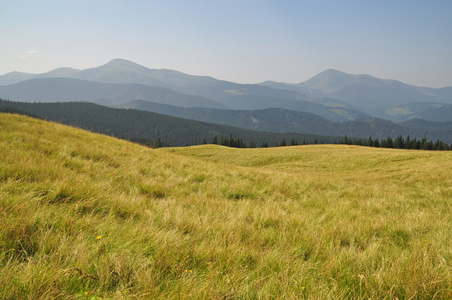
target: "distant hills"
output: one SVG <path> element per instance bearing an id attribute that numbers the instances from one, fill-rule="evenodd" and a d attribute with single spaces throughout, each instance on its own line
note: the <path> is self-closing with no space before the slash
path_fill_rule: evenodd
<path id="1" fill-rule="evenodd" d="M 444 129 L 445 124 L 452 121 L 452 87 L 438 89 L 408 85 L 395 80 L 378 79 L 369 75 L 353 75 L 335 70 L 327 70 L 304 82 L 293 84 L 267 81 L 259 84 L 241 84 L 220 80 L 206 76 L 194 76 L 171 70 L 161 69 L 151 69 L 123 59 L 115 59 L 99 67 L 82 70 L 67 68 L 59 68 L 43 74 L 34 74 L 14 72 L 0 76 L 0 98 L 23 102 L 90 102 L 114 108 L 130 108 L 144 110 L 211 123 L 224 124 L 249 129 L 272 132 L 294 132 L 306 134 L 349 135 L 359 137 L 371 135 L 375 137 L 384 137 L 410 133 L 417 135 L 424 131 L 417 127 L 424 123 L 414 120 L 421 119 L 431 122 L 447 122 L 431 126 L 441 128 L 441 134 L 434 130 L 427 132 L 427 136 L 444 136 L 445 132 L 452 131 L 452 127 Z M 405 125 L 407 120 L 416 125 L 408 130 Z"/>
<path id="2" fill-rule="evenodd" d="M 330 143 L 336 143 L 342 140 L 344 136 L 366 139 L 370 137 L 382 139 L 389 137 L 395 138 L 399 135 L 420 139 L 425 137 L 429 140 L 440 140 L 448 144 L 452 144 L 452 122 L 432 122 L 421 120 L 413 120 L 399 124 L 394 123 L 388 120 L 371 117 L 339 123 L 332 122 L 316 115 L 304 112 L 298 112 L 277 108 L 249 111 L 239 111 L 199 108 L 183 108 L 160 104 L 141 101 L 134 101 L 126 105 L 129 109 L 111 108 L 85 102 L 51 103 L 33 103 L 15 102 L 0 100 L 0 108 L 13 108 L 12 112 L 23 112 L 45 119 L 121 138 L 144 143 L 160 138 L 169 146 L 179 146 L 199 144 L 211 141 L 214 136 L 231 136 L 242 139 L 246 143 L 254 142 L 259 146 L 264 142 L 268 142 L 272 146 L 284 140 L 289 141 L 293 139 L 299 142 L 313 143 L 316 138 L 319 142 Z"/>
<path id="3" fill-rule="evenodd" d="M 222 104 L 199 96 L 182 94 L 165 88 L 150 86 L 142 84 L 109 84 L 69 78 L 38 78 L 24 81 L 6 86 L 0 86 L 0 93 L 3 99 L 16 99 L 25 102 L 63 102 L 80 101 L 91 102 L 109 106 L 115 106 L 130 101 L 130 99 L 141 99 L 156 102 L 161 102 L 172 105 L 184 107 L 197 107 L 226 108 Z"/>
<path id="4" fill-rule="evenodd" d="M 123 107 L 155 112 L 163 114 L 206 122 L 222 124 L 263 131 L 302 133 L 307 133 L 322 136 L 345 136 L 361 138 L 367 138 L 370 136 L 380 139 L 390 137 L 394 138 L 400 135 L 421 138 L 426 137 L 430 140 L 435 140 L 439 139 L 448 143 L 452 143 L 452 122 L 435 122 L 420 120 L 417 119 L 397 124 L 391 121 L 384 119 L 372 117 L 363 118 L 351 121 L 337 123 L 311 113 L 294 111 L 278 108 L 273 108 L 258 110 L 245 110 L 235 111 L 219 109 L 193 108 L 183 108 L 138 100 L 124 104 Z"/>
<path id="5" fill-rule="evenodd" d="M 244 140 L 247 145 L 252 142 L 259 146 L 266 142 L 271 147 L 285 139 L 288 143 L 292 139 L 300 143 L 313 143 L 316 139 L 320 142 L 329 143 L 339 143 L 344 137 L 338 137 L 291 133 L 264 132 L 217 124 L 208 123 L 184 119 L 140 110 L 128 109 L 116 109 L 85 102 L 47 103 L 31 103 L 6 101 L 0 99 L 0 111 L 25 114 L 100 133 L 144 144 L 151 143 L 161 139 L 164 146 L 183 146 L 201 144 L 205 141 L 209 144 L 216 135 L 219 140 L 221 136 Z"/>
<path id="6" fill-rule="evenodd" d="M 427 103 L 411 103 L 404 105 L 399 106 L 386 110 L 386 114 L 392 118 L 396 122 L 402 122 L 407 119 L 411 120 L 416 119 L 422 119 L 427 121 L 438 122 L 444 122 L 451 121 L 452 117 L 452 104 L 436 103 Z"/>
<path id="7" fill-rule="evenodd" d="M 351 120 L 367 116 L 352 106 L 343 101 L 330 99 L 326 101 L 309 97 L 296 91 L 275 89 L 260 85 L 242 84 L 218 80 L 210 77 L 194 76 L 170 70 L 153 70 L 122 59 L 117 59 L 97 68 L 82 70 L 77 70 L 65 68 L 57 69 L 31 78 L 29 74 L 23 74 L 27 81 L 7 86 L 0 86 L 0 97 L 16 101 L 87 101 L 105 105 L 112 106 L 138 99 L 178 106 L 189 107 L 224 108 L 237 110 L 244 109 L 249 110 L 276 107 L 299 111 L 305 111 L 320 115 L 334 121 L 340 121 Z M 167 98 L 165 94 L 151 95 L 155 92 L 142 86 L 157 87 L 172 91 L 177 98 L 185 98 L 177 102 L 174 97 Z M 79 80 L 107 84 L 108 86 L 99 84 L 95 87 L 91 85 L 85 88 Z M 10 84 L 12 77 L 7 74 L 0 78 L 0 85 L 4 82 L 4 76 Z M 55 77 L 63 78 L 67 81 L 56 81 Z M 15 77 L 19 81 L 20 76 L 16 73 Z M 198 99 L 185 99 L 188 97 L 195 97 Z M 87 92 L 77 92 L 85 89 Z M 66 93 L 66 98 L 60 96 Z M 115 84 L 122 84 L 118 88 Z"/>
<path id="8" fill-rule="evenodd" d="M 386 80 L 380 79 L 367 75 L 353 75 L 335 70 L 327 70 L 304 82 L 297 84 L 291 84 L 271 82 L 264 82 L 261 85 L 282 89 L 287 89 L 303 93 L 309 96 L 318 98 L 327 97 L 339 99 L 349 104 L 370 115 L 386 118 L 395 121 L 405 121 L 409 119 L 418 117 L 418 115 L 405 114 L 405 112 L 394 110 L 394 108 L 415 103 L 426 105 L 429 111 L 428 104 L 437 103 L 452 104 L 452 87 L 437 89 L 408 85 L 396 80 Z M 452 116 L 447 120 L 452 122 Z"/>

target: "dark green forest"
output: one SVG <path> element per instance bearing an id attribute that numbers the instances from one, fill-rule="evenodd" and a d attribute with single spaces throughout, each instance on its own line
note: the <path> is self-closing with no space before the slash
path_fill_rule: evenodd
<path id="1" fill-rule="evenodd" d="M 238 128 L 230 126 L 201 122 L 154 113 L 131 109 L 116 109 L 85 102 L 49 103 L 29 103 L 0 100 L 0 107 L 3 111 L 20 112 L 40 118 L 116 137 L 151 146 L 184 146 L 201 144 L 212 141 L 215 136 L 219 137 L 223 136 L 241 140 L 242 145 L 255 145 L 259 146 L 265 144 L 272 146 L 280 145 L 282 140 L 292 140 L 303 141 L 308 144 L 313 143 L 317 140 L 326 143 L 337 143 L 341 141 L 342 137 L 319 136 L 299 134 L 264 132 Z"/>
<path id="2" fill-rule="evenodd" d="M 351 121 L 335 122 L 311 113 L 299 111 L 295 111 L 279 108 L 270 108 L 255 110 L 234 110 L 203 108 L 185 108 L 139 100 L 135 100 L 123 105 L 127 108 L 136 109 L 205 122 L 232 126 L 260 131 L 309 134 L 319 136 L 346 136 L 366 139 L 370 136 L 381 139 L 388 137 L 396 139 L 398 135 L 415 137 L 419 139 L 425 137 L 429 140 L 441 140 L 447 143 L 452 143 L 452 122 L 435 122 L 415 119 L 398 124 L 385 119 L 370 117 L 359 118 Z"/>
<path id="3" fill-rule="evenodd" d="M 443 142 L 439 140 L 433 142 L 432 140 L 428 141 L 426 137 L 419 139 L 414 138 L 412 139 L 408 135 L 405 139 L 400 134 L 395 140 L 390 137 L 379 140 L 378 138 L 374 140 L 371 136 L 367 139 L 350 139 L 345 136 L 341 144 L 355 145 L 373 147 L 400 149 L 423 150 L 435 150 L 439 151 L 446 150 L 452 150 L 452 145 Z"/>

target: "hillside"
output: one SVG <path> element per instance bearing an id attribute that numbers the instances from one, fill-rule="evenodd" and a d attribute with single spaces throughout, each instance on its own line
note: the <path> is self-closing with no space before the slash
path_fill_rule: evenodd
<path id="1" fill-rule="evenodd" d="M 342 137 L 346 136 L 366 139 L 370 137 L 384 139 L 388 137 L 395 138 L 400 135 L 413 138 L 421 139 L 425 137 L 429 140 L 440 140 L 448 144 L 452 143 L 452 134 L 450 122 L 429 122 L 421 120 L 412 120 L 408 122 L 397 124 L 388 120 L 376 118 L 363 118 L 346 122 L 333 122 L 317 115 L 306 112 L 294 111 L 278 108 L 272 108 L 257 110 L 235 110 L 192 108 L 184 108 L 138 100 L 122 105 L 123 107 L 155 112 L 168 115 L 206 122 L 240 127 L 253 130 L 285 133 L 289 132 L 322 136 L 335 136 Z M 443 115 L 448 112 L 445 108 Z"/>
<path id="2" fill-rule="evenodd" d="M 225 108 L 225 106 L 211 100 L 198 96 L 186 95 L 164 88 L 151 86 L 140 84 L 109 84 L 69 78 L 40 78 L 23 81 L 12 85 L 4 86 L 0 86 L 0 94 L 2 99 L 9 99 L 24 102 L 63 102 L 80 101 L 97 103 L 102 105 L 113 106 L 128 102 L 132 99 L 140 99 L 183 107 L 194 107 Z"/>
<path id="3" fill-rule="evenodd" d="M 369 115 L 388 119 L 395 122 L 401 122 L 406 121 L 413 117 L 405 110 L 395 109 L 401 106 L 409 106 L 416 103 L 425 103 L 425 110 L 432 110 L 427 104 L 452 104 L 452 88 L 430 88 L 408 85 L 396 80 L 381 79 L 368 75 L 363 74 L 359 75 L 348 74 L 337 70 L 330 69 L 320 73 L 306 81 L 295 84 L 280 83 L 268 81 L 261 84 L 276 89 L 282 89 L 291 90 L 302 93 L 308 96 L 318 98 L 328 97 L 341 100 Z M 441 111 L 430 111 L 427 117 L 432 116 L 434 119 L 437 114 L 441 116 Z M 417 111 L 418 117 L 422 117 L 422 110 Z M 446 121 L 443 116 L 439 119 Z"/>
<path id="4" fill-rule="evenodd" d="M 452 104 L 436 103 L 410 103 L 405 105 L 394 107 L 385 111 L 385 115 L 391 116 L 391 118 L 397 122 L 403 122 L 414 119 L 422 119 L 426 121 L 439 122 L 447 122 L 452 121 Z"/>
<path id="5" fill-rule="evenodd" d="M 221 124 L 262 131 L 277 132 L 286 132 L 300 133 L 309 132 L 317 135 L 319 131 L 327 132 L 335 124 L 327 119 L 308 112 L 294 111 L 278 108 L 271 108 L 256 110 L 232 110 L 220 109 L 198 108 L 185 108 L 139 100 L 135 100 L 120 106 L 122 107 L 154 112 L 179 117 L 206 122 Z"/>
<path id="6" fill-rule="evenodd" d="M 91 103 L 80 102 L 58 103 L 28 103 L 4 101 L 0 99 L 0 107 L 11 108 L 48 120 L 57 122 L 104 134 L 145 144 L 152 144 L 160 138 L 164 146 L 181 146 L 201 144 L 205 141 L 209 144 L 217 136 L 218 140 L 222 136 L 240 139 L 247 145 L 252 142 L 259 146 L 266 142 L 271 147 L 285 139 L 288 143 L 293 139 L 300 142 L 313 143 L 316 139 L 320 142 L 329 143 L 339 143 L 344 137 L 337 137 L 317 135 L 311 135 L 296 133 L 279 133 L 258 131 L 223 125 L 207 123 L 180 118 L 149 112 L 131 109 L 115 109 Z"/>
<path id="7" fill-rule="evenodd" d="M 449 298 L 452 284 L 450 234 L 452 229 L 450 199 L 452 195 L 452 152 L 411 151 L 325 145 L 262 149 L 234 149 L 215 146 L 203 146 L 154 150 L 124 141 L 18 115 L 0 114 L 0 212 L 2 216 L 0 230 L 1 296 L 5 299 L 63 298 L 68 299 L 130 298 L 181 299 L 268 298 L 356 299 L 373 298 Z"/>

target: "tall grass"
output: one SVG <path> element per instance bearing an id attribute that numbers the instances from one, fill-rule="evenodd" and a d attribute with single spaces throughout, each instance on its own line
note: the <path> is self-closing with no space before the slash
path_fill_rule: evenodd
<path id="1" fill-rule="evenodd" d="M 198 298 L 221 299 L 337 299 L 400 298 L 436 299 L 452 297 L 451 245 L 452 153 L 398 150 L 324 145 L 261 149 L 232 149 L 216 146 L 204 146 L 153 150 L 127 142 L 21 116 L 0 114 L 0 283 L 0 294 L 2 299 L 95 299 Z"/>

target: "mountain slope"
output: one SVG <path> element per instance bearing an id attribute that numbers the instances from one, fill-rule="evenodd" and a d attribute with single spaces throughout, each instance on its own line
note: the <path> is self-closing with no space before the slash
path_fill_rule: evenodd
<path id="1" fill-rule="evenodd" d="M 238 109 L 259 109 L 275 107 L 315 113 L 335 121 L 353 120 L 367 116 L 374 116 L 398 122 L 408 120 L 401 115 L 395 115 L 386 111 L 393 112 L 396 108 L 414 103 L 436 103 L 452 105 L 452 87 L 438 89 L 408 85 L 395 80 L 385 80 L 366 75 L 354 75 L 331 69 L 323 72 L 304 82 L 293 84 L 266 82 L 259 84 L 240 84 L 219 80 L 205 76 L 194 76 L 171 70 L 160 70 L 150 69 L 135 63 L 122 59 L 115 59 L 99 67 L 83 70 L 76 70 L 68 68 L 60 68 L 47 73 L 36 75 L 31 74 L 13 73 L 7 74 L 0 77 L 0 84 L 10 83 L 21 80 L 33 78 L 63 77 L 112 84 L 141 84 L 169 89 L 184 94 L 206 98 L 214 102 L 221 103 L 223 108 Z M 430 111 L 427 115 L 432 119 L 444 119 L 437 110 L 438 117 L 434 111 Z M 335 109 L 339 109 L 338 113 L 328 116 L 318 112 L 328 110 L 333 113 Z M 128 98 L 126 102 L 143 97 Z M 197 104 L 188 106 L 201 106 Z M 201 107 L 214 107 L 205 105 Z M 166 102 L 151 100 L 162 103 Z"/>
<path id="2" fill-rule="evenodd" d="M 19 82 L 31 79 L 37 76 L 36 75 L 36 74 L 25 73 L 17 72 L 12 72 L 4 75 L 0 76 L 0 86 L 13 84 Z"/>
<path id="3" fill-rule="evenodd" d="M 231 110 L 217 109 L 195 108 L 183 108 L 138 100 L 136 100 L 125 104 L 121 107 L 148 111 L 195 120 L 211 123 L 215 123 L 262 131 L 304 133 L 308 132 L 315 134 L 321 128 L 323 133 L 329 131 L 324 129 L 335 126 L 335 124 L 326 119 L 310 113 L 304 112 L 292 111 L 279 108 L 270 108 L 259 110 Z"/>
<path id="4" fill-rule="evenodd" d="M 203 76 L 193 76 L 170 70 L 153 70 L 123 59 L 116 59 L 100 67 L 81 71 L 76 77 L 84 80 L 97 81 L 107 83 L 142 83 L 153 86 L 158 86 L 168 88 L 186 94 L 199 96 L 213 100 L 222 104 L 226 107 L 232 109 L 259 109 L 275 107 L 305 111 L 316 113 L 328 110 L 323 104 L 316 103 L 317 100 L 306 96 L 297 92 L 286 90 L 278 90 L 257 85 L 247 84 L 239 84 Z M 356 110 L 346 108 L 341 111 L 342 115 L 334 113 L 329 113 L 331 119 L 335 121 L 348 120 L 366 116 L 364 114 Z M 131 100 L 140 99 L 147 100 L 137 97 Z"/>
<path id="5" fill-rule="evenodd" d="M 38 79 L 33 79 L 6 86 L 0 86 L 0 98 L 7 99 L 30 102 L 34 101 L 43 102 L 59 102 L 82 101 L 93 102 L 105 105 L 112 106 L 121 104 L 137 98 L 161 103 L 170 104 L 183 107 L 201 107 L 224 108 L 224 106 L 214 101 L 197 96 L 184 95 L 165 88 L 153 87 L 141 84 L 108 84 L 68 78 L 42 78 Z"/>
<path id="6" fill-rule="evenodd" d="M 452 104 L 436 103 L 410 103 L 405 105 L 394 107 L 385 111 L 385 114 L 391 116 L 391 120 L 392 119 L 397 122 L 403 122 L 414 119 L 422 119 L 427 121 L 438 122 L 443 122 L 452 121 Z"/>
<path id="7" fill-rule="evenodd" d="M 395 80 L 383 80 L 367 75 L 352 75 L 342 72 L 334 70 L 327 70 L 300 84 L 303 87 L 316 90 L 320 90 L 326 96 L 343 100 L 357 107 L 365 112 L 376 112 L 382 114 L 385 109 L 413 102 L 435 102 L 452 104 L 452 93 L 447 89 L 426 89 L 405 84 Z"/>
<path id="8" fill-rule="evenodd" d="M 385 118 L 396 122 L 407 120 L 403 115 L 395 114 L 397 107 L 409 105 L 420 102 L 431 103 L 435 103 L 452 104 L 452 88 L 427 88 L 408 85 L 395 80 L 385 80 L 366 75 L 354 75 L 331 69 L 320 73 L 307 81 L 296 84 L 291 84 L 271 82 L 265 82 L 260 84 L 274 88 L 287 89 L 303 93 L 309 96 L 319 98 L 328 97 L 339 99 L 368 114 Z"/>
<path id="9" fill-rule="evenodd" d="M 153 86 L 157 86 L 172 89 L 179 92 L 193 94 L 192 91 L 209 83 L 215 81 L 213 78 L 205 76 L 198 76 L 188 75 L 177 71 L 162 69 L 158 70 L 154 69 L 150 69 L 130 61 L 122 59 L 115 59 L 99 67 L 83 70 L 73 77 L 80 79 L 106 83 L 138 83 Z"/>
<path id="10" fill-rule="evenodd" d="M 236 126 L 261 131 L 284 132 L 302 133 L 307 134 L 327 136 L 345 136 L 361 138 L 367 138 L 370 136 L 381 139 L 389 137 L 395 138 L 400 135 L 420 139 L 426 137 L 430 140 L 440 140 L 447 143 L 452 143 L 452 126 L 447 122 L 425 122 L 413 120 L 413 123 L 407 123 L 397 124 L 389 120 L 371 117 L 344 122 L 333 122 L 329 120 L 310 113 L 286 110 L 278 108 L 274 108 L 258 110 L 224 110 L 193 108 L 181 108 L 138 100 L 125 104 L 124 107 L 154 112 L 196 120 L 207 122 Z M 424 129 L 427 123 L 429 130 Z"/>
<path id="11" fill-rule="evenodd" d="M 66 68 L 62 68 L 36 76 L 36 78 L 65 77 L 109 84 L 141 84 L 170 89 L 185 94 L 209 99 L 222 104 L 216 106 L 199 103 L 182 106 L 201 107 L 209 107 L 237 109 L 259 109 L 277 107 L 315 113 L 335 121 L 351 120 L 368 116 L 357 109 L 338 101 L 324 101 L 312 98 L 295 91 L 280 89 L 275 89 L 258 85 L 233 83 L 204 76 L 194 76 L 170 70 L 153 70 L 123 59 L 115 59 L 100 67 L 83 70 L 77 70 Z M 174 105 L 178 104 L 158 101 L 136 96 L 126 100 L 129 101 L 139 99 Z M 7 98 L 8 96 L 0 93 L 0 97 Z M 12 101 L 20 98 L 9 97 Z"/>
<path id="12" fill-rule="evenodd" d="M 145 144 L 161 139 L 165 146 L 179 146 L 194 145 L 212 141 L 215 136 L 219 139 L 223 136 L 242 140 L 247 145 L 252 141 L 258 146 L 265 142 L 270 146 L 278 144 L 284 139 L 288 142 L 293 139 L 299 142 L 314 143 L 314 139 L 327 143 L 335 143 L 341 141 L 343 137 L 338 137 L 293 133 L 280 133 L 256 131 L 223 125 L 206 123 L 163 115 L 155 113 L 129 109 L 116 109 L 102 106 L 91 103 L 80 103 L 76 102 L 62 103 L 27 103 L 13 102 L 0 100 L 0 107 L 12 107 L 24 112 L 29 113 L 45 119 L 117 137 L 134 141 Z"/>

